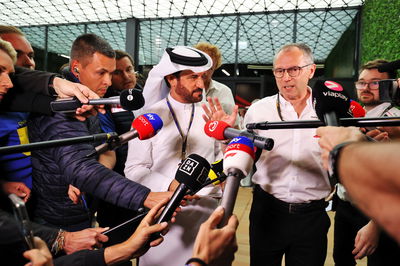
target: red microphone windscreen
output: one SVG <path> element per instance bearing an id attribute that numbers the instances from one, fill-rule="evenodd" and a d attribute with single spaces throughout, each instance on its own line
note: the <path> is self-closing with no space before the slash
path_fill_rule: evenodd
<path id="1" fill-rule="evenodd" d="M 218 140 L 223 140 L 227 138 L 224 136 L 224 132 L 226 128 L 231 127 L 226 122 L 220 121 L 209 121 L 205 124 L 204 129 L 205 133 L 210 137 L 214 138 Z"/>
<path id="2" fill-rule="evenodd" d="M 351 100 L 350 103 L 350 107 L 349 109 L 353 117 L 365 117 L 366 113 L 365 109 L 357 102 L 353 100 Z"/>
<path id="3" fill-rule="evenodd" d="M 148 113 L 148 114 L 141 115 L 134 120 L 132 124 L 132 126 L 138 133 L 140 141 L 141 140 L 147 139 L 152 137 L 162 128 L 163 124 L 163 123 L 160 117 L 156 114 L 152 113 Z"/>

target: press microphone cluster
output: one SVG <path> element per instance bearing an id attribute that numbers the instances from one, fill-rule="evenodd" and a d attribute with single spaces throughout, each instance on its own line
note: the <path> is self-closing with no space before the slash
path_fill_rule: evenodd
<path id="1" fill-rule="evenodd" d="M 209 121 L 204 125 L 204 130 L 207 135 L 218 140 L 231 139 L 240 136 L 244 136 L 251 140 L 257 148 L 268 150 L 272 150 L 274 144 L 274 140 L 270 138 L 265 138 L 257 135 L 248 131 L 243 131 L 235 129 L 231 127 L 226 123 L 222 121 Z"/>
<path id="2" fill-rule="evenodd" d="M 116 104 L 120 105 L 124 109 L 130 111 L 139 109 L 143 107 L 145 102 L 144 98 L 142 94 L 141 90 L 135 88 L 133 89 L 127 89 L 122 91 L 120 95 L 108 98 L 93 99 L 89 99 L 88 105 L 103 105 Z M 76 97 L 68 99 L 61 99 L 51 102 L 50 105 L 53 112 L 72 112 L 83 105 Z"/>
<path id="3" fill-rule="evenodd" d="M 161 119 L 157 114 L 153 113 L 149 113 L 138 116 L 132 123 L 132 127 L 133 129 L 115 138 L 110 141 L 97 146 L 93 152 L 87 155 L 87 158 L 96 154 L 100 154 L 108 150 L 112 150 L 126 143 L 130 140 L 135 138 L 139 138 L 140 140 L 144 140 L 152 137 L 157 134 L 159 130 L 163 127 L 163 123 Z"/>

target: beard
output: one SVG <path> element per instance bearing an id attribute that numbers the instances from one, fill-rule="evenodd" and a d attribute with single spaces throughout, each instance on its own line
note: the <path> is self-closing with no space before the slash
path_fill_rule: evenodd
<path id="1" fill-rule="evenodd" d="M 182 97 L 186 102 L 190 103 L 194 103 L 202 101 L 203 95 L 202 96 L 203 89 L 199 88 L 192 91 L 190 91 L 179 83 L 176 89 L 176 93 Z"/>

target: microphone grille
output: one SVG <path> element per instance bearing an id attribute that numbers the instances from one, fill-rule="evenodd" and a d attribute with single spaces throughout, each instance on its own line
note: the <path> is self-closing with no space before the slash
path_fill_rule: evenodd
<path id="1" fill-rule="evenodd" d="M 251 140 L 244 136 L 240 136 L 235 138 L 230 142 L 225 151 L 224 158 L 223 168 L 226 175 L 230 168 L 235 168 L 241 170 L 244 175 L 247 175 L 251 171 L 255 157 L 254 146 Z"/>
<path id="2" fill-rule="evenodd" d="M 136 110 L 137 110 L 143 107 L 145 102 L 142 92 L 138 89 L 134 88 L 135 89 L 127 89 L 122 91 L 120 95 L 120 104 L 122 108 L 129 111 Z"/>
<path id="3" fill-rule="evenodd" d="M 315 110 L 318 117 L 321 121 L 324 121 L 324 114 L 332 112 L 335 112 L 338 118 L 342 118 L 349 117 L 348 111 L 350 107 L 350 99 L 349 97 L 341 85 L 333 81 L 328 81 L 318 80 L 314 86 L 312 93 L 315 101 Z"/>
<path id="4" fill-rule="evenodd" d="M 195 154 L 190 154 L 186 159 L 182 161 L 176 173 L 175 179 L 180 183 L 183 183 L 193 191 L 200 189 L 207 179 L 211 167 L 207 160 L 199 155 Z"/>
<path id="5" fill-rule="evenodd" d="M 134 120 L 132 124 L 132 127 L 137 130 L 139 137 L 140 140 L 142 140 L 150 138 L 157 134 L 159 130 L 163 127 L 163 123 L 161 119 L 157 114 L 153 113 L 149 113 L 141 115 Z"/>
<path id="6" fill-rule="evenodd" d="M 226 122 L 220 121 L 209 121 L 205 124 L 204 129 L 205 133 L 210 137 L 214 138 L 218 140 L 222 140 L 226 139 L 224 135 L 224 132 L 226 128 L 231 127 Z"/>

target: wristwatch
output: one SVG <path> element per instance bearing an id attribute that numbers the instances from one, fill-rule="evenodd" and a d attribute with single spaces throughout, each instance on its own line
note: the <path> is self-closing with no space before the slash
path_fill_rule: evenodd
<path id="1" fill-rule="evenodd" d="M 348 145 L 354 143 L 353 141 L 348 141 L 350 142 L 344 142 L 337 145 L 330 151 L 328 160 L 329 166 L 328 172 L 329 174 L 329 180 L 332 187 L 337 184 L 340 180 L 338 170 L 338 162 L 340 154 L 343 148 Z"/>

